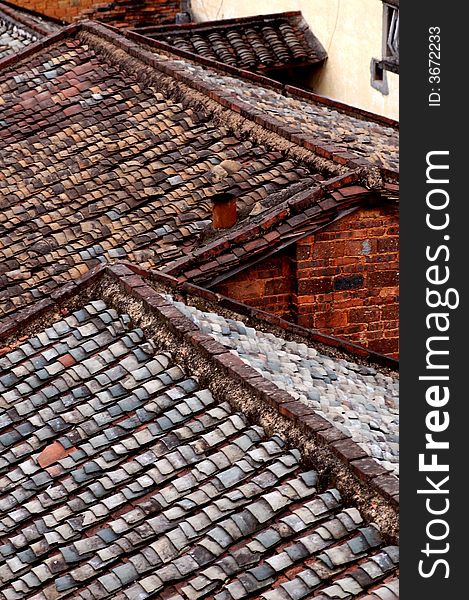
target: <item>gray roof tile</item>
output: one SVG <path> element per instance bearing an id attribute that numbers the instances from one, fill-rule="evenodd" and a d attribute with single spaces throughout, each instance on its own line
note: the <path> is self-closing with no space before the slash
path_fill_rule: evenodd
<path id="1" fill-rule="evenodd" d="M 317 493 L 318 473 L 301 469 L 299 451 L 288 449 L 278 434 L 268 438 L 260 426 L 250 426 L 244 416 L 233 412 L 229 404 L 217 399 L 173 361 L 172 355 L 159 352 L 130 322 L 98 301 L 47 328 L 61 337 L 60 346 L 39 333 L 34 339 L 40 343 L 23 344 L 31 354 L 16 351 L 1 358 L 0 373 L 9 390 L 1 394 L 6 407 L 0 409 L 5 425 L 2 441 L 8 445 L 7 462 L 0 463 L 0 480 L 5 483 L 0 524 L 11 540 L 0 546 L 0 556 L 8 560 L 2 596 L 72 591 L 80 598 L 135 598 L 170 590 L 176 598 L 207 596 L 234 598 L 254 594 L 267 598 L 300 598 L 327 580 L 323 593 L 349 593 L 373 583 L 378 591 L 384 577 L 395 570 L 396 554 L 393 547 L 383 548 L 377 528 L 364 526 L 358 510 L 343 507 L 339 493 L 334 488 Z M 105 323 L 107 317 L 121 324 L 121 330 L 95 335 L 93 348 L 75 355 L 79 363 L 48 374 L 46 366 L 87 346 L 90 338 L 72 334 L 96 323 Z M 18 388 L 35 373 L 34 368 L 44 369 L 45 388 L 22 396 Z M 42 469 L 37 461 L 42 452 L 60 441 L 62 452 L 54 463 Z M 280 579 L 306 559 L 313 563 L 288 581 Z M 350 577 L 339 577 L 342 565 L 351 566 Z M 11 426 L 5 415 L 15 421 L 15 435 L 11 435 Z M 176 594 L 172 588 L 179 581 Z"/>
<path id="2" fill-rule="evenodd" d="M 384 376 L 373 369 L 365 368 L 343 359 L 335 360 L 321 354 L 305 345 L 251 330 L 248 334 L 244 323 L 225 318 L 215 313 L 209 313 L 175 301 L 169 294 L 166 299 L 174 303 L 182 313 L 194 321 L 198 326 L 228 348 L 245 362 L 258 370 L 282 389 L 286 390 L 306 404 L 314 408 L 357 442 L 388 469 L 398 472 L 398 447 L 396 443 L 398 432 L 398 409 L 397 378 Z M 329 381 L 321 393 L 314 387 L 316 375 L 322 377 L 328 374 Z M 370 421 L 370 410 L 375 414 L 374 421 Z"/>

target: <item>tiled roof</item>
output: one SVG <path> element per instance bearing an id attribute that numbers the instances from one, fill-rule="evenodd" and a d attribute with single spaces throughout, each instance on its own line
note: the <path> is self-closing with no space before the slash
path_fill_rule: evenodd
<path id="1" fill-rule="evenodd" d="M 235 273 L 279 251 L 352 212 L 375 196 L 363 186 L 347 185 L 352 178 L 345 176 L 323 183 L 320 189 L 299 191 L 283 201 L 275 195 L 256 205 L 255 212 L 247 222 L 241 222 L 222 237 L 218 236 L 204 245 L 185 253 L 184 257 L 170 261 L 161 269 L 165 272 L 201 285 L 213 286 Z"/>
<path id="2" fill-rule="evenodd" d="M 299 12 L 291 12 L 234 19 L 196 23 L 141 28 L 136 31 L 142 35 L 166 43 L 179 49 L 235 67 L 264 72 L 269 69 L 321 63 L 326 57 L 326 52 L 320 43 L 310 30 Z"/>
<path id="3" fill-rule="evenodd" d="M 33 42 L 37 39 L 36 35 L 11 23 L 11 21 L 4 19 L 0 11 L 0 58 L 21 50 L 26 46 Z"/>
<path id="4" fill-rule="evenodd" d="M 0 500 L 0 599 L 56 598 L 71 594 L 73 598 L 131 600 L 156 597 L 176 599 L 210 597 L 220 600 L 252 596 L 271 600 L 301 598 L 397 598 L 397 547 L 385 542 L 384 533 L 347 500 L 347 494 L 322 478 L 320 469 L 303 466 L 305 458 L 279 434 L 249 420 L 249 412 L 236 409 L 236 399 L 247 403 L 253 386 L 267 391 L 272 384 L 237 367 L 236 357 L 198 330 L 177 309 L 125 267 L 117 266 L 102 281 L 91 278 L 77 285 L 74 294 L 65 288 L 54 302 L 42 307 L 0 334 L 11 346 L 0 357 L 0 475 L 3 494 Z M 329 443 L 346 456 L 351 450 L 329 424 L 329 441 L 316 456 L 327 456 Z M 367 462 L 364 481 L 379 479 L 377 467 Z M 295 401 L 270 390 L 270 400 L 291 406 Z M 198 358 L 186 361 L 188 339 Z M 364 459 L 352 453 L 351 462 L 357 470 Z M 304 412 L 316 426 L 321 419 L 310 410 Z M 236 392 L 240 379 L 246 378 L 244 393 Z M 206 364 L 215 369 L 212 377 L 203 374 Z M 296 428 L 292 421 L 285 431 L 287 436 Z"/>
<path id="5" fill-rule="evenodd" d="M 351 175 L 352 163 L 344 165 L 341 156 L 329 160 L 303 145 L 301 139 L 290 142 L 256 116 L 228 102 L 197 73 L 187 76 L 187 68 L 127 40 L 100 25 L 86 24 L 68 27 L 42 45 L 15 58 L 6 58 L 0 71 L 1 140 L 3 149 L 0 174 L 1 233 L 0 310 L 4 316 L 53 292 L 62 282 L 74 279 L 101 262 L 127 257 L 146 267 L 157 267 L 182 257 L 201 244 L 202 237 L 210 232 L 211 196 L 220 190 L 236 193 L 241 223 L 250 223 L 264 205 L 280 191 L 282 203 L 305 187 L 319 193 L 324 202 L 334 189 L 377 173 L 358 164 Z M 214 169 L 226 160 L 235 160 L 241 168 L 216 184 Z M 332 202 L 329 218 L 335 218 L 338 209 L 352 200 L 348 196 Z M 327 177 L 339 174 L 345 178 L 329 187 Z M 278 214 L 274 222 L 293 216 L 289 209 Z M 341 115 L 331 113 L 328 118 L 341 121 Z"/>
<path id="6" fill-rule="evenodd" d="M 190 318 L 203 332 L 209 334 L 282 389 L 309 406 L 313 406 L 317 412 L 335 424 L 337 428 L 351 436 L 370 455 L 388 469 L 398 473 L 399 466 L 399 401 L 398 378 L 384 374 L 371 367 L 359 365 L 350 360 L 331 358 L 302 342 L 288 341 L 271 333 L 264 333 L 247 326 L 242 322 L 196 308 L 174 300 L 173 296 L 167 294 L 168 299 L 184 314 Z"/>
<path id="7" fill-rule="evenodd" d="M 399 147 L 398 122 L 288 84 L 283 84 L 264 75 L 253 73 L 212 59 L 204 54 L 198 55 L 173 46 L 170 50 L 167 44 L 141 35 L 145 29 L 137 32 L 127 31 L 123 34 L 132 40 L 150 45 L 159 59 L 194 76 L 195 80 L 209 84 L 224 98 L 236 99 L 236 103 L 245 111 L 255 115 L 266 126 L 290 139 L 297 141 L 324 156 L 350 165 L 353 157 L 363 159 L 357 163 L 363 167 L 377 166 L 387 179 L 397 183 Z"/>
<path id="8" fill-rule="evenodd" d="M 0 60 L 5 57 L 19 52 L 32 43 L 57 30 L 58 26 L 51 22 L 21 11 L 12 8 L 0 2 Z"/>
<path id="9" fill-rule="evenodd" d="M 303 100 L 299 97 L 286 97 L 278 91 L 216 71 L 212 68 L 193 63 L 186 59 L 167 56 L 166 61 L 192 75 L 197 79 L 208 84 L 216 91 L 241 99 L 246 109 L 263 115 L 269 119 L 271 124 L 281 130 L 291 129 L 292 135 L 299 134 L 309 141 L 312 148 L 322 148 L 337 156 L 343 155 L 343 161 L 363 158 L 368 167 L 374 166 L 390 173 L 398 173 L 399 135 L 396 129 L 365 120 L 353 115 L 343 114 L 322 103 Z M 164 54 L 157 53 L 160 59 L 165 60 Z"/>
<path id="10" fill-rule="evenodd" d="M 216 88 L 228 90 L 239 95 L 252 108 L 272 118 L 281 127 L 289 126 L 310 136 L 320 145 L 329 146 L 333 153 L 342 153 L 365 158 L 374 166 L 396 173 L 399 167 L 398 158 L 399 147 L 398 143 L 399 135 L 396 129 L 388 127 L 350 115 L 344 115 L 326 106 L 297 98 L 287 98 L 276 91 L 249 83 L 221 74 L 217 76 L 201 66 L 187 64 L 187 69 L 211 84 Z"/>
<path id="11" fill-rule="evenodd" d="M 82 7 L 74 7 L 72 2 L 72 7 L 67 7 L 70 12 L 69 22 L 73 14 L 75 20 L 90 19 L 111 25 L 119 28 L 134 27 L 151 24 L 174 23 L 180 6 L 180 0 L 109 0 L 105 1 L 91 0 L 86 3 L 82 3 Z M 59 13 L 63 11 L 59 4 L 58 11 Z M 89 8 L 82 8 L 87 4 Z"/>

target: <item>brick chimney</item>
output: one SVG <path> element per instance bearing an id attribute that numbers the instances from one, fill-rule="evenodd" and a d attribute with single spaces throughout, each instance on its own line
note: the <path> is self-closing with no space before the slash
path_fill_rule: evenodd
<path id="1" fill-rule="evenodd" d="M 217 194 L 212 197 L 212 224 L 214 229 L 225 229 L 230 228 L 236 224 L 237 220 L 237 206 L 236 197 L 231 193 L 224 192 Z"/>
<path id="2" fill-rule="evenodd" d="M 232 160 L 227 159 L 211 168 L 209 176 L 211 182 L 219 192 L 211 196 L 212 204 L 212 224 L 214 229 L 226 229 L 231 227 L 237 223 L 237 202 L 236 197 L 232 192 L 224 191 L 232 187 L 232 183 L 226 180 L 242 169 L 241 163 Z"/>

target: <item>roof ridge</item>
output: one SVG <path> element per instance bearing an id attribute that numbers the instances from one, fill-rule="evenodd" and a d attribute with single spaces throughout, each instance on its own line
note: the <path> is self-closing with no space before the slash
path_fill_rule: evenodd
<path id="1" fill-rule="evenodd" d="M 182 280 L 161 270 L 143 268 L 134 263 L 120 260 L 113 263 L 100 264 L 90 269 L 86 274 L 75 280 L 71 280 L 62 284 L 46 298 L 38 301 L 7 316 L 0 320 L 0 343 L 8 343 L 12 336 L 19 332 L 23 336 L 34 320 L 42 318 L 44 314 L 53 311 L 59 313 L 62 304 L 75 296 L 80 300 L 93 285 L 105 274 L 110 270 L 117 275 L 129 275 L 129 269 L 132 275 L 136 275 L 147 278 L 172 289 L 176 292 L 196 297 L 245 316 L 257 318 L 266 323 L 309 339 L 314 342 L 340 350 L 346 353 L 397 371 L 399 366 L 399 361 L 349 341 L 297 325 L 271 313 L 253 307 L 193 283 Z"/>
<path id="2" fill-rule="evenodd" d="M 382 125 L 397 129 L 400 123 L 396 120 L 325 96 L 287 84 L 282 83 L 265 75 L 261 75 L 248 70 L 232 66 L 170 45 L 162 41 L 149 38 L 139 33 L 147 28 L 136 30 L 119 31 L 126 37 L 130 39 L 143 39 L 146 44 L 175 55 L 190 59 L 199 64 L 204 65 L 251 82 L 272 88 L 285 96 L 309 101 L 329 107 L 354 117 L 368 121 L 372 121 Z"/>
<path id="3" fill-rule="evenodd" d="M 349 355 L 366 360 L 395 371 L 399 371 L 399 364 L 398 360 L 371 350 L 353 342 L 327 334 L 322 333 L 318 330 L 304 327 L 291 322 L 279 316 L 251 306 L 240 301 L 230 298 L 212 290 L 181 279 L 160 270 L 146 269 L 127 261 L 122 261 L 107 266 L 107 268 L 116 267 L 123 265 L 136 274 L 149 279 L 172 289 L 178 294 L 196 297 L 230 311 L 252 318 L 256 318 L 261 321 L 290 333 L 298 335 L 311 341 L 332 348 L 340 350 Z"/>
<path id="4" fill-rule="evenodd" d="M 149 331 L 166 339 L 170 335 L 177 340 L 175 362 L 182 365 L 190 363 L 203 380 L 216 386 L 206 369 L 209 363 L 216 377 L 225 376 L 244 393 L 232 399 L 234 407 L 247 395 L 245 409 L 262 426 L 267 426 L 272 415 L 285 420 L 287 436 L 294 446 L 299 445 L 308 460 L 314 459 L 321 473 L 333 476 L 340 493 L 353 498 L 367 519 L 380 521 L 385 535 L 394 540 L 398 534 L 397 510 L 399 503 L 399 482 L 396 476 L 388 473 L 353 440 L 349 432 L 343 433 L 335 425 L 318 414 L 315 408 L 309 407 L 278 387 L 200 328 L 142 278 L 145 271 L 127 264 L 119 263 L 111 265 L 101 265 L 81 279 L 56 291 L 54 297 L 39 303 L 28 311 L 0 327 L 0 340 L 8 342 L 14 337 L 14 342 L 23 341 L 22 335 L 31 336 L 42 330 L 51 319 L 63 318 L 63 310 L 80 308 L 95 292 L 112 308 L 126 313 L 146 335 Z M 194 295 L 195 286 L 182 288 L 176 279 L 159 274 L 168 287 Z M 381 506 L 382 514 L 373 513 L 374 505 L 369 501 L 372 494 Z M 217 304 L 221 305 L 219 296 L 205 290 L 205 297 L 214 297 Z M 230 309 L 236 310 L 235 302 Z M 255 411 L 252 402 L 255 397 Z"/>
<path id="5" fill-rule="evenodd" d="M 283 223 L 288 216 L 292 217 L 306 211 L 310 208 L 316 206 L 320 209 L 313 214 L 307 215 L 301 221 L 301 228 L 305 226 L 308 221 L 316 220 L 345 207 L 349 208 L 353 205 L 361 202 L 364 196 L 373 193 L 365 188 L 357 188 L 352 195 L 349 194 L 340 198 L 325 200 L 325 196 L 336 190 L 349 185 L 358 179 L 358 175 L 353 173 L 332 179 L 328 182 L 319 182 L 315 188 L 298 192 L 277 205 L 262 212 L 256 220 L 231 231 L 222 237 L 211 241 L 162 268 L 165 273 L 172 274 L 180 274 L 182 265 L 190 266 L 198 258 L 212 258 L 228 248 L 236 245 L 240 242 L 246 242 L 256 237 L 259 232 L 267 233 L 279 222 Z"/>
<path id="6" fill-rule="evenodd" d="M 354 181 L 349 176 L 342 179 L 347 183 L 343 187 L 315 188 L 311 191 L 298 192 L 280 204 L 262 213 L 259 218 L 186 254 L 162 267 L 162 272 L 178 277 L 182 281 L 190 281 L 211 288 L 229 277 L 252 266 L 296 242 L 326 227 L 360 207 L 373 193 L 365 188 L 355 185 L 348 185 Z"/>
<path id="7" fill-rule="evenodd" d="M 242 131 L 249 134 L 257 143 L 265 144 L 320 172 L 326 172 L 333 176 L 348 174 L 352 168 L 358 170 L 365 185 L 381 189 L 384 184 L 377 168 L 360 157 L 350 154 L 344 159 L 344 153 L 338 150 L 334 155 L 332 149 L 320 146 L 321 141 L 308 135 L 302 135 L 299 129 L 283 126 L 280 120 L 273 119 L 232 94 L 212 89 L 209 84 L 186 71 L 183 66 L 177 66 L 161 60 L 150 51 L 136 42 L 145 42 L 146 38 L 140 37 L 135 42 L 119 33 L 113 28 L 92 22 L 81 22 L 80 34 L 91 44 L 96 40 L 97 46 L 103 48 L 103 40 L 129 56 L 129 61 L 138 60 L 152 70 L 147 76 L 159 76 L 159 85 L 163 84 L 162 78 L 170 77 L 172 81 L 167 83 L 165 93 L 175 101 L 203 110 L 217 124 L 234 131 Z M 114 59 L 122 68 L 126 68 L 138 77 L 148 80 L 140 69 L 136 74 L 133 64 L 125 63 L 110 52 L 106 57 L 110 60 Z M 176 89 L 172 83 L 175 79 L 179 83 Z M 190 91 L 190 95 L 183 89 L 184 84 Z"/>
<path id="8" fill-rule="evenodd" d="M 68 25 L 54 33 L 47 32 L 46 37 L 31 44 L 19 52 L 14 54 L 9 55 L 2 59 L 0 59 L 0 73 L 5 70 L 20 63 L 24 60 L 35 54 L 39 51 L 49 47 L 64 39 L 69 37 L 80 30 L 81 23 Z"/>
<path id="9" fill-rule="evenodd" d="M 144 36 L 137 35 L 136 39 L 126 33 L 124 36 L 114 28 L 92 22 L 81 22 L 82 31 L 92 34 L 96 34 L 111 44 L 163 74 L 171 77 L 184 84 L 237 115 L 286 141 L 290 145 L 308 153 L 298 160 L 312 164 L 320 171 L 325 169 L 339 175 L 351 170 L 356 170 L 361 174 L 364 184 L 371 189 L 383 189 L 384 180 L 393 183 L 398 183 L 398 174 L 392 170 L 376 166 L 366 159 L 349 151 L 345 152 L 340 148 L 327 143 L 307 133 L 303 134 L 300 128 L 291 127 L 255 108 L 230 92 L 215 91 L 205 82 L 190 74 L 183 68 L 159 59 L 135 41 L 147 47 L 152 46 Z M 167 45 L 163 45 L 163 50 L 167 52 Z"/>

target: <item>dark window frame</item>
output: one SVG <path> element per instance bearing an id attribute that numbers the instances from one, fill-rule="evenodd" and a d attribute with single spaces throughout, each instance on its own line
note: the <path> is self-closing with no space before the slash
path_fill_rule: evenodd
<path id="1" fill-rule="evenodd" d="M 383 0 L 383 38 L 382 59 L 380 63 L 381 68 L 391 71 L 398 74 L 399 72 L 399 0 Z"/>

